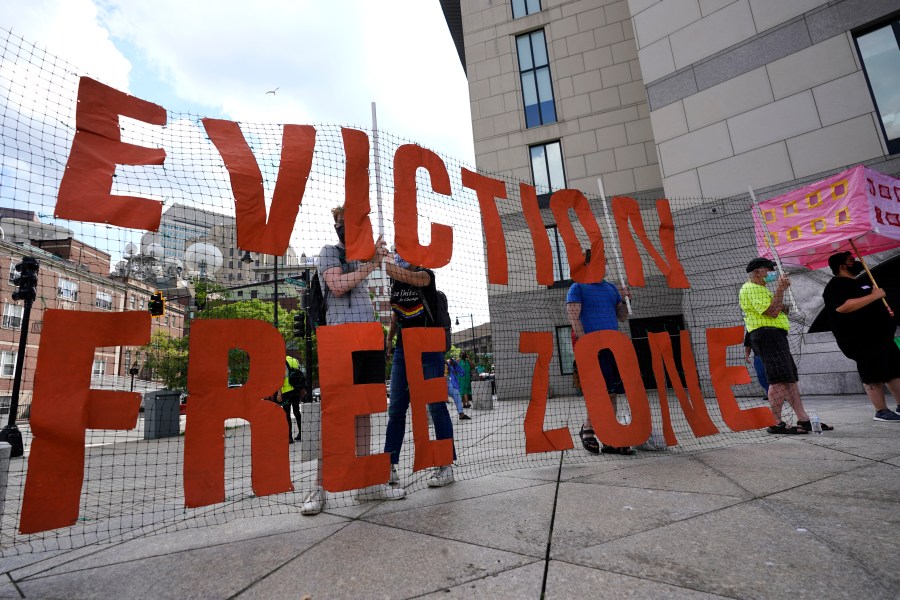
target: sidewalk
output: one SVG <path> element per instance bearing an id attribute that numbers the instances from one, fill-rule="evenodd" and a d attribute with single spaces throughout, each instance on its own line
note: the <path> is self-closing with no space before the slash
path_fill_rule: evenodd
<path id="1" fill-rule="evenodd" d="M 783 436 L 776 440 L 680 455 L 659 455 L 633 460 L 604 460 L 564 467 L 557 496 L 557 467 L 513 470 L 455 483 L 446 488 L 417 490 L 400 502 L 369 503 L 333 509 L 313 518 L 294 514 L 236 519 L 229 523 L 155 535 L 126 542 L 0 559 L 1 598 L 460 598 L 540 598 L 555 499 L 556 508 L 546 586 L 546 598 L 897 598 L 900 580 L 900 425 L 872 422 L 873 411 L 865 396 L 807 398 L 804 403 L 837 429 L 822 436 Z"/>

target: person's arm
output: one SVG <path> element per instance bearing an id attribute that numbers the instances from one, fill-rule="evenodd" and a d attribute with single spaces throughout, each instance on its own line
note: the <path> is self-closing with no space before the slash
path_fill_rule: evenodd
<path id="1" fill-rule="evenodd" d="M 840 306 L 836 308 L 836 312 L 844 314 L 854 312 L 863 308 L 874 302 L 886 297 L 886 292 L 881 288 L 873 288 L 871 292 L 867 295 L 862 297 L 849 299 Z"/>
<path id="2" fill-rule="evenodd" d="M 341 267 L 337 266 L 328 269 L 323 272 L 323 277 L 328 288 L 335 296 L 339 297 L 344 295 L 357 286 L 369 276 L 378 266 L 378 256 L 375 260 L 363 263 L 360 268 L 353 272 L 343 273 Z"/>
<path id="3" fill-rule="evenodd" d="M 396 315 L 392 313 L 391 320 L 387 336 L 385 340 L 385 351 L 387 355 L 391 354 L 393 340 L 396 334 L 397 330 L 397 319 Z"/>
<path id="4" fill-rule="evenodd" d="M 412 271 L 398 266 L 389 261 L 385 261 L 384 264 L 387 274 L 391 278 L 416 287 L 425 287 L 429 285 L 431 281 L 431 276 L 428 271 L 424 270 Z"/>
<path id="5" fill-rule="evenodd" d="M 622 322 L 626 320 L 628 316 L 628 307 L 623 298 L 631 299 L 632 296 L 630 290 L 624 287 L 620 287 L 620 299 L 616 306 L 616 312 L 618 321 Z"/>
<path id="6" fill-rule="evenodd" d="M 787 276 L 782 275 L 779 279 L 771 302 L 767 309 L 761 313 L 764 315 L 773 318 L 777 317 L 782 311 L 786 312 L 784 304 L 784 295 L 786 290 L 790 285 L 790 281 Z"/>
<path id="7" fill-rule="evenodd" d="M 746 332 L 745 335 L 743 345 L 744 346 L 745 362 L 750 362 L 751 348 L 749 337 L 749 332 Z"/>
<path id="8" fill-rule="evenodd" d="M 568 320 L 577 339 L 584 335 L 583 327 L 580 318 L 582 303 L 570 302 L 566 304 L 566 312 Z"/>

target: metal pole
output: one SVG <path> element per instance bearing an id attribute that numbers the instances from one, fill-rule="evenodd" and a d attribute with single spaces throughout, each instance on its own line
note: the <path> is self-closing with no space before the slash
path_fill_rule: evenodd
<path id="1" fill-rule="evenodd" d="M 274 254 L 274 317 L 273 322 L 276 329 L 278 329 L 279 324 L 278 319 L 278 256 Z"/>
<path id="2" fill-rule="evenodd" d="M 601 199 L 602 207 L 605 219 L 610 236 L 612 236 L 613 232 L 612 224 L 607 204 L 604 188 L 602 182 L 602 178 L 598 177 L 597 182 Z M 624 271 L 618 245 L 616 242 L 612 244 L 614 258 L 619 272 L 620 283 L 623 290 L 627 290 Z M 624 298 L 629 316 L 633 315 L 630 298 L 627 296 Z"/>
<path id="3" fill-rule="evenodd" d="M 376 102 L 371 102 L 372 123 L 373 133 L 373 144 L 374 164 L 378 236 L 383 239 L 384 232 L 383 203 L 381 181 L 381 172 L 379 142 L 376 108 Z M 389 291 L 389 282 L 383 263 L 380 268 L 380 288 L 382 293 L 378 295 L 378 307 L 382 304 L 382 299 L 387 298 Z"/>
<path id="4" fill-rule="evenodd" d="M 474 321 L 473 316 L 470 312 L 470 322 L 472 327 L 471 331 L 472 343 L 473 347 L 472 350 L 474 362 L 477 367 L 477 356 L 475 340 Z"/>
<path id="5" fill-rule="evenodd" d="M 761 209 L 751 186 L 748 186 L 750 197 L 753 205 L 756 210 L 768 246 L 771 251 L 780 276 L 784 276 L 784 271 L 783 266 L 770 234 L 768 227 L 765 222 Z M 797 307 L 791 288 L 787 287 L 786 294 L 790 311 L 796 313 Z"/>

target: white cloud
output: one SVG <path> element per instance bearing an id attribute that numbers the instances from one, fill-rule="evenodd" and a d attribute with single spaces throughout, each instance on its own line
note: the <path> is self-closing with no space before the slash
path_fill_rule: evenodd
<path id="1" fill-rule="evenodd" d="M 64 60 L 80 74 L 89 74 L 123 91 L 128 91 L 128 80 L 131 64 L 112 42 L 108 30 L 97 22 L 98 11 L 92 0 L 29 0 L 29 2 L 0 2 L 0 26 L 11 29 L 14 34 Z"/>

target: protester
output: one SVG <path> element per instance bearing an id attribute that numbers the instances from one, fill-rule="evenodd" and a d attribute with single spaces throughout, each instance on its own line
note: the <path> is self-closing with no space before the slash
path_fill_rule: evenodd
<path id="1" fill-rule="evenodd" d="M 855 278 L 865 269 L 860 261 L 854 260 L 850 252 L 840 252 L 829 257 L 828 263 L 834 275 L 823 291 L 823 298 L 831 319 L 832 330 L 838 345 L 844 355 L 855 361 L 866 393 L 876 410 L 874 421 L 900 422 L 900 416 L 887 408 L 884 389 L 886 384 L 897 403 L 897 409 L 900 413 L 900 350 L 894 342 L 896 325 L 884 306 L 879 301 L 886 296 L 884 290 Z"/>
<path id="2" fill-rule="evenodd" d="M 774 271 L 776 266 L 773 261 L 760 257 L 750 261 L 747 266 L 748 280 L 740 289 L 739 300 L 753 352 L 762 359 L 768 384 L 768 399 L 777 424 L 766 429 L 771 434 L 807 434 L 811 428 L 809 417 L 803 406 L 798 387 L 798 372 L 789 348 L 787 336 L 789 325 L 784 297 L 791 280 L 785 275 L 779 277 Z M 785 400 L 791 406 L 797 417 L 797 426 L 788 426 L 782 419 L 782 410 Z M 775 282 L 775 293 L 769 291 L 765 284 Z M 833 430 L 832 426 L 822 423 L 822 430 Z"/>
<path id="3" fill-rule="evenodd" d="M 575 283 L 569 288 L 567 295 L 566 314 L 576 341 L 586 334 L 603 330 L 618 330 L 618 322 L 627 320 L 628 312 L 622 296 L 631 297 L 627 290 L 620 291 L 615 285 L 604 280 L 596 283 L 585 284 Z M 618 394 L 624 393 L 624 387 L 612 352 L 608 349 L 602 349 L 598 355 L 601 371 L 615 412 Z M 578 433 L 583 446 L 590 453 L 600 453 L 630 455 L 635 454 L 635 450 L 629 447 L 600 446 L 588 415 Z M 585 265 L 590 263 L 590 252 L 585 254 Z M 574 368 L 577 374 L 578 367 L 575 363 Z"/>
<path id="4" fill-rule="evenodd" d="M 445 374 L 447 378 L 449 395 L 453 400 L 457 408 L 459 420 L 470 420 L 471 418 L 464 413 L 464 407 L 462 403 L 459 388 L 459 378 L 462 376 L 463 370 L 459 363 L 451 357 L 447 360 L 445 368 Z"/>
<path id="5" fill-rule="evenodd" d="M 290 379 L 291 371 L 300 372 L 299 360 L 291 356 L 286 356 L 286 363 L 284 383 L 278 394 L 278 402 L 282 407 L 286 415 L 288 430 L 288 440 L 291 445 L 296 440 L 301 440 L 301 421 L 300 404 L 306 396 L 305 384 L 295 387 L 291 384 Z M 292 428 L 291 410 L 296 418 L 298 432 L 295 439 L 292 435 Z"/>
<path id="6" fill-rule="evenodd" d="M 347 323 L 376 321 L 374 308 L 366 287 L 366 278 L 377 268 L 388 252 L 383 241 L 380 237 L 376 245 L 376 254 L 370 262 L 346 261 L 344 238 L 344 206 L 338 206 L 332 210 L 335 230 L 338 238 L 338 244 L 324 246 L 319 254 L 318 273 L 321 281 L 326 309 L 326 325 L 337 325 Z M 384 484 L 360 489 L 356 496 L 360 499 L 398 500 L 405 497 L 405 489 Z M 318 514 L 324 508 L 326 499 L 324 490 L 321 486 L 322 478 L 322 464 L 319 458 L 317 487 L 308 495 L 301 508 L 301 513 L 305 515 Z M 368 415 L 356 417 L 357 455 L 369 454 L 370 424 Z M 367 364 L 364 373 L 358 374 L 367 380 L 384 380 L 384 362 L 377 364 Z"/>
<path id="7" fill-rule="evenodd" d="M 475 370 L 466 352 L 462 352 L 460 359 L 460 365 L 462 368 L 462 375 L 459 380 L 459 388 L 463 403 L 463 408 L 471 408 L 472 392 L 471 386 L 473 374 Z"/>
<path id="8" fill-rule="evenodd" d="M 437 293 L 433 271 L 423 268 L 413 268 L 397 254 L 392 263 L 390 259 L 384 262 L 385 268 L 392 281 L 391 292 L 392 321 L 386 342 L 386 351 L 390 352 L 390 345 L 396 332 L 396 344 L 393 349 L 387 431 L 384 451 L 390 453 L 391 469 L 391 482 L 398 482 L 397 466 L 406 430 L 406 417 L 410 402 L 410 396 L 403 345 L 403 331 L 408 328 L 437 326 L 433 307 L 437 307 Z M 453 439 L 452 423 L 444 399 L 427 405 L 432 418 L 436 439 Z M 443 352 L 422 352 L 422 367 L 425 380 L 444 376 Z M 428 487 L 441 487 L 454 482 L 452 465 L 437 467 L 427 481 Z M 456 455 L 454 446 L 453 460 Z"/>

